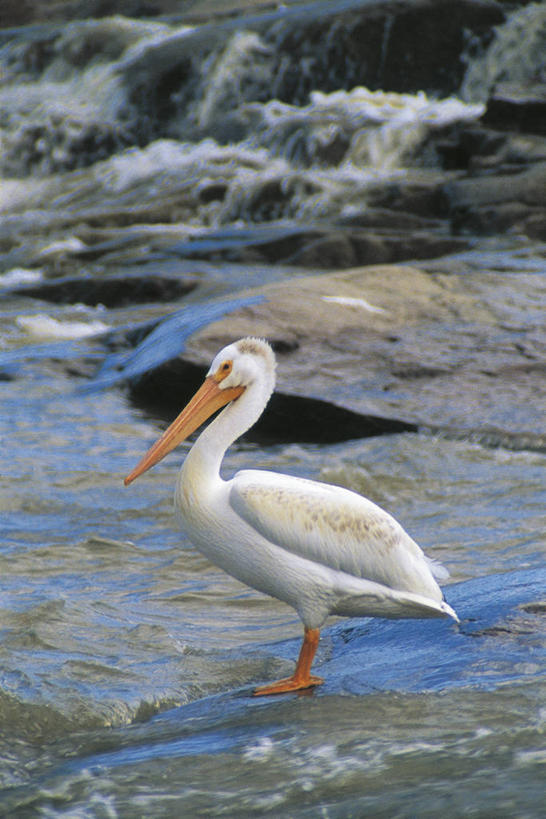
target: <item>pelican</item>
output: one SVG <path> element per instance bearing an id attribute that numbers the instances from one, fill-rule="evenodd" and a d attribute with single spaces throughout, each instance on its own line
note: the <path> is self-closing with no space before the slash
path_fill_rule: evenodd
<path id="1" fill-rule="evenodd" d="M 359 494 L 337 486 L 264 470 L 241 470 L 228 480 L 221 479 L 220 468 L 226 449 L 259 419 L 274 389 L 276 361 L 268 342 L 248 337 L 224 347 L 215 357 L 201 388 L 125 480 L 126 486 L 152 467 L 222 407 L 222 412 L 202 431 L 181 466 L 175 492 L 175 509 L 190 540 L 210 561 L 240 581 L 295 608 L 304 625 L 304 639 L 293 676 L 256 688 L 254 695 L 269 695 L 300 690 L 321 684 L 323 680 L 310 672 L 319 641 L 320 629 L 329 615 L 410 618 L 450 617 L 459 622 L 456 612 L 445 602 L 435 576 L 446 577 L 447 571 L 424 555 L 422 550 L 389 513 Z"/>

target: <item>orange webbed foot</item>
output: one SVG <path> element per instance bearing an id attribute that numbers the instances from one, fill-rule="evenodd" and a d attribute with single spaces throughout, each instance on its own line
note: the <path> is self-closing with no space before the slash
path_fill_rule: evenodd
<path id="1" fill-rule="evenodd" d="M 293 692 L 310 688 L 321 684 L 325 681 L 316 675 L 309 675 L 308 679 L 297 679 L 295 676 L 282 679 L 270 684 L 258 687 L 253 691 L 253 696 L 258 696 L 279 694 Z"/>
<path id="2" fill-rule="evenodd" d="M 323 683 L 323 679 L 319 677 L 310 674 L 310 670 L 319 641 L 320 634 L 319 629 L 310 629 L 306 627 L 304 631 L 304 638 L 295 671 L 292 677 L 285 678 L 273 683 L 256 688 L 252 695 L 256 696 L 269 695 L 293 692 L 310 688 L 319 685 Z"/>

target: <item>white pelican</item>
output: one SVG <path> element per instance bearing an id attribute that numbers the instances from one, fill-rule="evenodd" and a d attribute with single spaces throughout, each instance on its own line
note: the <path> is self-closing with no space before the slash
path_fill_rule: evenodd
<path id="1" fill-rule="evenodd" d="M 322 679 L 309 673 L 318 644 L 320 629 L 328 615 L 422 618 L 449 616 L 458 621 L 456 613 L 445 601 L 433 574 L 435 566 L 393 517 L 373 502 L 345 488 L 262 470 L 240 470 L 227 482 L 220 477 L 220 465 L 226 449 L 259 419 L 275 386 L 275 358 L 270 345 L 261 339 L 245 338 L 223 348 L 214 359 L 203 384 L 184 409 L 124 481 L 126 485 L 161 460 L 217 410 L 227 405 L 199 436 L 181 467 L 175 492 L 175 508 L 190 539 L 209 560 L 243 583 L 289 604 L 296 610 L 304 625 L 304 640 L 293 676 L 256 689 L 254 694 L 272 694 L 298 690 L 321 684 Z"/>

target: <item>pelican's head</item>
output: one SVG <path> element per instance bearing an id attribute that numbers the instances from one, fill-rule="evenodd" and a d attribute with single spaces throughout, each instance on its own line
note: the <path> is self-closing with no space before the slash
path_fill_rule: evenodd
<path id="1" fill-rule="evenodd" d="M 224 347 L 215 357 L 207 374 L 207 378 L 212 378 L 221 389 L 240 388 L 245 389 L 256 382 L 264 383 L 272 390 L 274 385 L 276 364 L 274 355 L 270 345 L 262 339 L 247 337 Z"/>
<path id="2" fill-rule="evenodd" d="M 224 347 L 214 358 L 203 384 L 179 415 L 146 454 L 135 468 L 125 479 L 125 486 L 156 464 L 209 418 L 216 411 L 227 404 L 238 399 L 246 390 L 257 384 L 261 386 L 260 395 L 266 402 L 274 388 L 275 378 L 275 357 L 269 344 L 261 339 L 247 337 Z"/>

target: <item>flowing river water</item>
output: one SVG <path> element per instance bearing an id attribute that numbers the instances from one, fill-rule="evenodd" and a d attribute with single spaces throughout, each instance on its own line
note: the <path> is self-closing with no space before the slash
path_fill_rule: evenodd
<path id="1" fill-rule="evenodd" d="M 243 467 L 265 468 L 349 486 L 391 510 L 428 554 L 450 569 L 445 595 L 462 620 L 459 626 L 441 621 L 330 620 L 323 632 L 314 668 L 326 684 L 305 695 L 252 699 L 253 685 L 290 673 L 299 647 L 302 625 L 288 607 L 242 586 L 207 562 L 175 526 L 171 491 L 186 445 L 128 490 L 121 482 L 159 432 L 157 419 L 133 406 L 122 384 L 86 390 L 88 376 L 117 349 L 112 339 L 188 305 L 196 312 L 224 308 L 247 287 L 291 280 L 301 267 L 186 259 L 183 244 L 256 227 L 256 207 L 278 209 L 269 220 L 292 219 L 299 223 L 357 207 L 359 191 L 380 174 L 401 175 L 401 157 L 422 128 L 441 120 L 479 116 L 478 103 L 430 102 L 418 94 L 378 99 L 364 90 L 314 96 L 305 108 L 272 100 L 251 102 L 230 121 L 231 143 L 219 140 L 219 119 L 251 80 L 262 88 L 270 82 L 270 52 L 255 33 L 234 34 L 210 78 L 186 142 L 181 120 L 168 138 L 133 145 L 128 76 L 153 79 L 155 58 L 171 39 L 184 40 L 185 26 L 114 19 L 100 23 L 74 22 L 59 38 L 33 29 L 7 40 L 1 55 L 12 79 L 2 89 L 4 152 L 0 342 L 2 468 L 0 472 L 0 815 L 10 817 L 288 816 L 293 817 L 540 817 L 544 804 L 545 727 L 544 518 L 546 456 L 542 448 L 487 446 L 471 437 L 408 432 L 329 444 L 238 444 L 223 462 L 226 476 Z M 97 280 L 121 269 L 129 278 L 145 270 L 194 280 L 198 286 L 182 300 L 115 305 L 45 302 L 13 289 L 71 273 Z M 511 273 L 543 275 L 543 255 L 499 237 L 476 249 L 476 264 L 502 256 Z M 76 168 L 76 134 L 94 120 L 99 109 L 121 151 Z M 348 142 L 372 110 L 385 132 L 353 140 L 354 155 L 337 170 L 325 164 L 322 153 L 342 131 Z M 40 98 L 42 135 L 28 151 L 29 112 Z M 101 26 L 103 53 L 91 60 L 95 32 L 85 26 Z M 167 200 L 179 215 L 167 225 L 157 213 Z M 43 45 L 31 66 L 28 57 L 35 42 Z M 541 417 L 538 403 L 526 417 Z M 266 194 L 277 185 L 274 206 Z M 374 156 L 374 172 L 363 169 Z"/>

